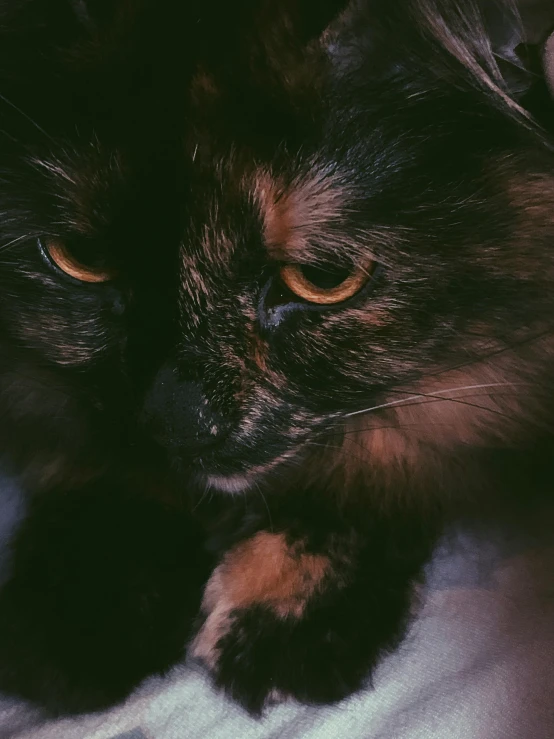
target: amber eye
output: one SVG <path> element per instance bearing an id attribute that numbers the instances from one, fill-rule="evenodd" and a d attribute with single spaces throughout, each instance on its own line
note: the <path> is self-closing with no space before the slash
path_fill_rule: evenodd
<path id="1" fill-rule="evenodd" d="M 49 240 L 40 245 L 53 263 L 61 270 L 71 277 L 82 282 L 95 283 L 99 283 L 108 281 L 114 278 L 115 272 L 107 269 L 93 266 L 84 263 L 75 257 L 72 253 L 62 242 L 55 240 Z"/>
<path id="2" fill-rule="evenodd" d="M 281 268 L 281 279 L 290 290 L 305 301 L 322 305 L 329 305 L 342 302 L 355 295 L 369 280 L 373 269 L 371 263 L 364 269 L 357 267 L 344 268 L 325 265 L 319 266 L 296 264 L 287 264 Z"/>

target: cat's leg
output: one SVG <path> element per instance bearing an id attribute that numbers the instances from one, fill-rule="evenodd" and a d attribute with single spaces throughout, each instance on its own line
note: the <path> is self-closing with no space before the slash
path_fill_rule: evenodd
<path id="1" fill-rule="evenodd" d="M 202 609 L 203 623 L 192 645 L 192 654 L 207 664 L 217 684 L 254 713 L 259 712 L 267 702 L 289 696 L 305 702 L 323 703 L 339 700 L 364 685 L 381 656 L 394 647 L 404 635 L 410 612 L 414 584 L 435 543 L 437 527 L 428 523 L 423 516 L 401 514 L 388 516 L 376 515 L 366 522 L 342 520 L 339 514 L 327 516 L 315 524 L 316 513 L 307 511 L 303 517 L 275 522 L 273 529 L 265 529 L 238 543 L 224 555 L 206 587 Z"/>
<path id="2" fill-rule="evenodd" d="M 0 593 L 0 691 L 27 699 L 56 715 L 101 709 L 122 699 L 147 676 L 165 671 L 183 657 L 211 565 L 203 552 L 203 536 L 185 511 L 151 499 L 142 499 L 135 489 L 126 491 L 121 481 L 104 479 L 87 488 L 61 494 L 53 492 L 32 504 L 14 537 L 12 563 Z"/>

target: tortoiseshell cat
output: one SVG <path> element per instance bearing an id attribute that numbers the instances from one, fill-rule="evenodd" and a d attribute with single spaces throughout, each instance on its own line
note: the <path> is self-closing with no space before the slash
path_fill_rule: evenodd
<path id="1" fill-rule="evenodd" d="M 166 669 L 189 653 L 208 664 L 216 682 L 254 712 L 279 696 L 317 702 L 337 700 L 363 685 L 377 661 L 404 633 L 413 585 L 431 551 L 449 500 L 541 486 L 551 473 L 554 279 L 554 164 L 552 107 L 532 49 L 517 45 L 524 27 L 509 3 L 444 0 L 248 0 L 175 3 L 163 0 L 11 0 L 0 5 L 0 445 L 6 481 L 1 497 L 0 690 L 30 699 L 54 713 L 94 710 L 122 698 L 146 676 Z"/>

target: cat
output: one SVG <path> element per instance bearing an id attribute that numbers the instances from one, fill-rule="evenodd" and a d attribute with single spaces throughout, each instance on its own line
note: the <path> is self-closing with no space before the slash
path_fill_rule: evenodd
<path id="1" fill-rule="evenodd" d="M 467 0 L 462 10 L 454 0 L 190 1 L 27 0 L 0 5 L 0 204 L 0 443 L 11 526 L 1 532 L 0 690 L 33 701 L 51 714 L 97 710 L 123 698 L 145 678 L 189 656 L 206 664 L 215 684 L 256 714 L 272 701 L 293 697 L 313 704 L 337 701 L 368 683 L 374 666 L 405 634 L 415 585 L 456 500 L 548 487 L 552 454 L 552 239 L 554 235 L 553 107 L 535 46 L 544 41 L 550 18 L 532 40 L 514 4 Z"/>

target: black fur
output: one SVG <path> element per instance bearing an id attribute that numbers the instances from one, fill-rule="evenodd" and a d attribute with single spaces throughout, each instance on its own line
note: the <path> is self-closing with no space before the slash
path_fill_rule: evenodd
<path id="1" fill-rule="evenodd" d="M 198 606 L 199 593 L 209 567 L 209 559 L 202 553 L 202 540 L 183 511 L 129 493 L 112 481 L 101 480 L 75 495 L 54 494 L 35 502 L 15 541 L 16 555 L 11 578 L 0 593 L 0 680 L 3 690 L 25 696 L 55 713 L 88 711 L 103 708 L 123 698 L 148 675 L 165 671 L 182 658 Z"/>
<path id="2" fill-rule="evenodd" d="M 443 511 L 452 500 L 517 489 L 549 479 L 553 430 L 552 353 L 554 198 L 553 110 L 534 50 L 516 74 L 506 39 L 525 39 L 513 4 L 446 0 L 289 1 L 245 0 L 226 2 L 15 0 L 0 3 L 0 461 L 21 501 L 4 538 L 0 602 L 0 689 L 31 699 L 55 714 L 96 709 L 122 698 L 146 676 L 180 660 L 191 637 L 191 654 L 208 662 L 217 683 L 255 712 L 279 692 L 310 701 L 336 700 L 362 685 L 378 660 L 404 633 L 412 585 L 433 545 Z M 368 277 L 339 304 L 315 303 L 291 290 L 283 266 Z M 78 280 L 55 257 L 54 244 L 92 274 L 112 276 L 104 281 Z M 247 492 L 244 502 L 211 500 L 215 493 Z M 192 626 L 206 581 L 200 620 Z"/>

